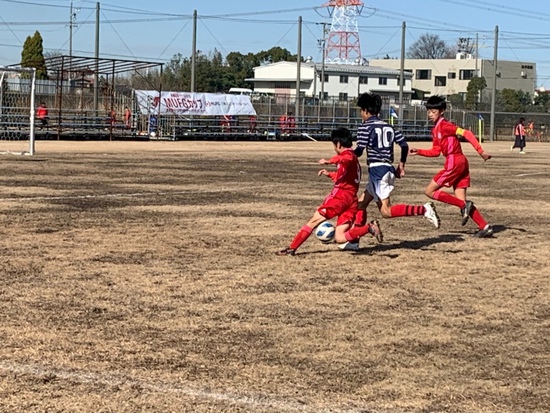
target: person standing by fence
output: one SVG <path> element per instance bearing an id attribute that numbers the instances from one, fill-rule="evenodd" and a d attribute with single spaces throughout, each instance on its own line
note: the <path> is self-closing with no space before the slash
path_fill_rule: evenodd
<path id="1" fill-rule="evenodd" d="M 524 125 L 525 119 L 521 116 L 519 120 L 515 125 L 514 130 L 515 140 L 514 145 L 511 146 L 511 150 L 512 152 L 514 148 L 519 148 L 520 150 L 519 154 L 525 154 L 524 150 L 525 144 L 525 129 Z"/>

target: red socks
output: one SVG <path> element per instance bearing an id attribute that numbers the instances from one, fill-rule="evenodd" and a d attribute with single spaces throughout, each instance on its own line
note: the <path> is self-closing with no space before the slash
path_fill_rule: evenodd
<path id="1" fill-rule="evenodd" d="M 313 231 L 313 228 L 311 228 L 306 225 L 304 225 L 297 234 L 293 240 L 290 245 L 290 249 L 291 248 L 295 250 L 299 248 L 309 237 Z"/>
<path id="2" fill-rule="evenodd" d="M 369 225 L 358 225 L 356 224 L 344 234 L 346 239 L 349 241 L 355 241 L 365 235 L 369 232 Z"/>
<path id="3" fill-rule="evenodd" d="M 424 215 L 425 211 L 425 207 L 423 206 L 410 205 L 402 204 L 393 205 L 390 211 L 392 219 L 394 217 L 413 216 Z"/>
<path id="4" fill-rule="evenodd" d="M 486 227 L 488 223 L 486 222 L 478 210 L 474 205 L 473 207 L 470 216 L 475 223 L 477 224 L 479 229 L 482 230 Z"/>
<path id="5" fill-rule="evenodd" d="M 452 195 L 444 191 L 437 190 L 439 191 L 435 191 L 433 195 L 433 199 L 437 200 L 444 203 L 456 206 L 460 208 L 464 208 L 465 204 L 465 201 L 463 201 Z"/>

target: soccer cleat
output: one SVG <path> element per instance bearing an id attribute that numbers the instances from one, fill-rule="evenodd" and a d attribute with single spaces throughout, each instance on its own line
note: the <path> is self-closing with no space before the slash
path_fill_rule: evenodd
<path id="1" fill-rule="evenodd" d="M 383 234 L 380 227 L 378 220 L 374 220 L 369 223 L 369 227 L 368 231 L 372 236 L 376 238 L 379 243 L 383 243 Z"/>
<path id="2" fill-rule="evenodd" d="M 511 146 L 511 151 L 513 151 L 514 147 L 515 146 Z"/>
<path id="3" fill-rule="evenodd" d="M 429 203 L 424 204 L 425 210 L 424 217 L 430 221 L 435 227 L 435 228 L 439 228 L 441 222 L 439 217 L 436 211 L 435 206 L 432 202 L 427 202 Z"/>
<path id="4" fill-rule="evenodd" d="M 473 237 L 478 238 L 488 238 L 493 236 L 494 232 L 494 230 L 492 226 L 491 225 L 487 225 L 484 229 L 477 231 L 473 236 Z"/>
<path id="5" fill-rule="evenodd" d="M 462 223 L 461 221 L 462 226 L 466 225 L 469 219 L 470 215 L 471 212 L 474 205 L 472 201 L 466 201 L 464 208 L 461 208 Z"/>
<path id="6" fill-rule="evenodd" d="M 357 251 L 359 250 L 359 241 L 349 241 L 347 242 L 338 244 L 338 247 L 340 250 Z"/>
<path id="7" fill-rule="evenodd" d="M 523 154 L 527 153 L 526 152 L 522 150 L 518 153 Z"/>
<path id="8" fill-rule="evenodd" d="M 294 256 L 296 252 L 296 250 L 289 247 L 287 248 L 286 248 L 275 253 L 278 255 L 281 256 L 287 255 Z"/>

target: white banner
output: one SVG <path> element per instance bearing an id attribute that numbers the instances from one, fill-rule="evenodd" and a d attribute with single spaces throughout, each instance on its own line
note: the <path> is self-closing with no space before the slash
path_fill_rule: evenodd
<path id="1" fill-rule="evenodd" d="M 192 115 L 221 116 L 226 115 L 237 116 L 242 115 L 255 116 L 256 112 L 252 104 L 249 96 L 243 95 L 203 93 L 175 92 L 162 92 L 160 96 L 158 91 L 142 90 L 135 90 L 135 94 L 138 105 L 142 114 L 161 115 L 171 114 L 181 116 Z"/>

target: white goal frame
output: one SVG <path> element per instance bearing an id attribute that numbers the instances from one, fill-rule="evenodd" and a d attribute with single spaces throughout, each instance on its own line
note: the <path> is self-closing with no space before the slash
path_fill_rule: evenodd
<path id="1" fill-rule="evenodd" d="M 0 79 L 0 116 L 2 110 L 1 103 L 4 90 L 3 84 L 4 82 L 4 77 L 6 72 L 24 73 L 29 73 L 31 76 L 30 106 L 29 121 L 30 121 L 29 128 L 29 142 L 28 151 L 22 154 L 35 155 L 35 116 L 36 106 L 35 102 L 36 82 L 36 68 L 16 68 L 10 67 L 0 66 L 0 72 L 2 72 Z"/>

